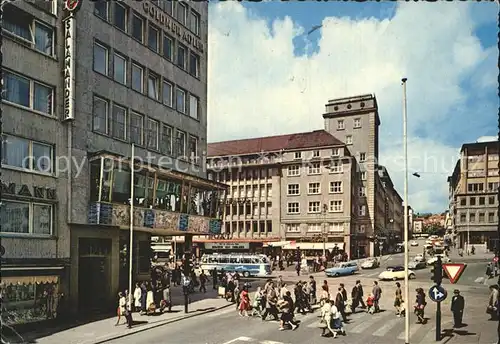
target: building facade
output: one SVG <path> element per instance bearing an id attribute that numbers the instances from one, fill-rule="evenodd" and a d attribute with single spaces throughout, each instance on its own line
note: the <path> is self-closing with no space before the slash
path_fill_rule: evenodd
<path id="1" fill-rule="evenodd" d="M 302 239 L 308 243 L 300 243 L 301 248 L 311 247 L 322 249 L 322 240 L 328 241 L 328 246 L 345 250 L 353 257 L 373 255 L 381 250 L 388 251 L 401 235 L 403 228 L 403 211 L 401 198 L 395 189 L 387 170 L 378 164 L 378 110 L 375 96 L 368 95 L 329 101 L 326 106 L 325 129 L 311 132 L 213 143 L 208 145 L 209 172 L 217 181 L 230 184 L 224 222 L 224 231 L 232 237 L 278 237 L 283 241 L 295 241 Z M 259 225 L 261 220 L 269 221 L 271 226 Z M 254 201 L 263 195 L 267 198 L 263 201 Z"/>
<path id="2" fill-rule="evenodd" d="M 490 250 L 494 250 L 498 244 L 498 218 L 499 160 L 498 142 L 467 143 L 461 146 L 460 159 L 457 163 L 452 175 L 448 179 L 450 195 L 450 215 L 453 228 L 457 233 L 458 245 L 465 249 L 467 244 L 476 246 L 481 245 Z"/>
<path id="3" fill-rule="evenodd" d="M 27 314 L 23 322 L 36 320 L 27 304 L 35 308 L 42 302 L 57 304 L 57 294 L 64 294 L 66 309 L 80 313 L 115 306 L 115 294 L 128 286 L 128 246 L 131 217 L 130 204 L 133 198 L 134 258 L 134 279 L 149 278 L 150 235 L 193 235 L 221 231 L 218 210 L 226 186 L 206 179 L 205 162 L 199 155 L 206 150 L 207 58 L 207 4 L 195 2 L 184 3 L 167 1 L 133 2 L 85 1 L 67 2 L 71 7 L 56 1 L 39 2 L 14 2 L 4 6 L 4 77 L 6 90 L 3 103 L 2 180 L 2 244 L 5 249 L 2 261 L 2 286 L 9 296 L 6 300 L 13 314 Z M 43 292 L 50 289 L 51 298 L 43 299 Z M 24 295 L 28 300 L 17 300 L 14 295 Z M 134 188 L 130 186 L 134 168 Z M 131 145 L 135 145 L 133 161 Z"/>

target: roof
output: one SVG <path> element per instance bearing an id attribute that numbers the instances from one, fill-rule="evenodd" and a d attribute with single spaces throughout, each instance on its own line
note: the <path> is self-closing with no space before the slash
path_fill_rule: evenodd
<path id="1" fill-rule="evenodd" d="M 316 131 L 283 135 L 244 139 L 211 143 L 208 144 L 208 157 L 218 156 L 237 155 L 258 154 L 261 152 L 267 152 L 285 150 L 296 150 L 310 148 L 330 146 L 342 146 L 345 144 L 324 130 L 316 130 Z"/>
<path id="2" fill-rule="evenodd" d="M 487 149 L 492 149 L 497 152 L 499 145 L 499 141 L 489 141 L 487 142 L 481 142 L 467 143 L 463 144 L 461 148 L 461 152 L 463 152 L 465 148 L 466 149 L 483 149 L 487 147 L 489 148 Z"/>

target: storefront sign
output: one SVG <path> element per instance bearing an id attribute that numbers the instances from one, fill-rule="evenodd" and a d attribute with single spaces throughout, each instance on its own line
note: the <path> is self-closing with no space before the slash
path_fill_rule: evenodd
<path id="1" fill-rule="evenodd" d="M 75 91 L 75 67 L 74 58 L 76 50 L 75 44 L 76 28 L 76 21 L 73 12 L 70 12 L 69 16 L 64 21 L 64 67 L 63 71 L 64 77 L 64 99 L 63 103 L 64 109 L 64 120 L 70 120 L 74 119 Z"/>
<path id="2" fill-rule="evenodd" d="M 52 188 L 47 188 L 35 186 L 32 187 L 32 191 L 26 184 L 17 185 L 14 183 L 5 184 L 7 183 L 2 182 L 2 192 L 3 194 L 23 196 L 25 197 L 45 199 L 53 200 L 57 199 L 56 194 L 56 190 Z"/>
<path id="3" fill-rule="evenodd" d="M 212 250 L 245 250 L 249 249 L 249 243 L 205 243 L 205 249 Z"/>
<path id="4" fill-rule="evenodd" d="M 175 35 L 183 41 L 195 48 L 199 53 L 204 54 L 204 47 L 202 42 L 194 35 L 189 32 L 179 24 L 173 19 L 169 17 L 169 15 L 150 3 L 149 1 L 143 1 L 143 8 L 146 13 L 159 24 Z"/>

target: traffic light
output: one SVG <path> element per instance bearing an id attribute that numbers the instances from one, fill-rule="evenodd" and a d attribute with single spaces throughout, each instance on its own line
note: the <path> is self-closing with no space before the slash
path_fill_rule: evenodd
<path id="1" fill-rule="evenodd" d="M 441 260 L 439 257 L 438 260 L 433 264 L 433 268 L 431 270 L 432 275 L 431 279 L 436 285 L 440 285 L 442 283 L 443 275 L 443 270 Z"/>
<path id="2" fill-rule="evenodd" d="M 301 252 L 299 248 L 297 248 L 296 251 L 296 261 L 299 262 L 301 261 Z"/>

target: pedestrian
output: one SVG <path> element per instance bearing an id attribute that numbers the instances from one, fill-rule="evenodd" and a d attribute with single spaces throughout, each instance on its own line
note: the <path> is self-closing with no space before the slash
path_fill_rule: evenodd
<path id="1" fill-rule="evenodd" d="M 275 320 L 279 320 L 278 311 L 277 309 L 278 297 L 275 290 L 274 291 L 274 287 L 271 283 L 271 287 L 269 287 L 269 290 L 266 296 L 266 308 L 263 315 L 262 316 L 262 322 L 266 319 L 268 314 L 271 314 Z"/>
<path id="2" fill-rule="evenodd" d="M 141 284 L 141 312 L 142 314 L 146 314 L 147 308 L 147 281 L 146 281 Z"/>
<path id="3" fill-rule="evenodd" d="M 333 323 L 331 327 L 333 331 L 334 338 L 336 338 L 338 332 L 343 333 L 341 334 L 346 335 L 346 332 L 343 326 L 342 320 L 341 317 L 341 313 L 337 307 L 333 304 L 332 303 L 331 312 L 331 318 Z M 331 299 L 330 302 L 332 302 Z"/>
<path id="4" fill-rule="evenodd" d="M 372 292 L 374 299 L 374 310 L 375 312 L 379 312 L 380 310 L 379 303 L 382 292 L 382 290 L 380 286 L 378 285 L 378 281 L 374 281 L 373 283 L 373 287 Z"/>
<path id="5" fill-rule="evenodd" d="M 248 311 L 250 307 L 250 301 L 248 293 L 248 289 L 247 286 L 244 286 L 242 291 L 241 292 L 240 296 L 239 311 L 240 316 L 249 316 Z"/>
<path id="6" fill-rule="evenodd" d="M 330 301 L 330 296 L 328 290 L 328 286 L 324 284 L 322 286 L 322 291 L 320 295 L 320 306 L 323 306 L 329 299 Z"/>
<path id="7" fill-rule="evenodd" d="M 344 288 L 340 287 L 338 288 L 338 292 L 335 299 L 335 305 L 337 309 L 340 313 L 344 322 L 348 323 L 347 317 L 345 311 L 345 302 L 343 294 L 343 289 Z"/>
<path id="8" fill-rule="evenodd" d="M 212 272 L 212 278 L 213 286 L 213 290 L 216 290 L 217 288 L 217 268 L 215 267 Z"/>
<path id="9" fill-rule="evenodd" d="M 309 285 L 309 296 L 310 300 L 309 301 L 311 305 L 317 304 L 316 303 L 316 297 L 317 289 L 316 282 L 313 276 L 310 276 Z"/>
<path id="10" fill-rule="evenodd" d="M 172 304 L 171 296 L 171 292 L 170 285 L 166 285 L 162 292 L 163 294 L 163 298 L 161 308 L 162 313 L 166 307 L 167 309 L 168 307 L 168 312 L 171 312 Z"/>
<path id="11" fill-rule="evenodd" d="M 454 324 L 453 328 L 458 328 L 462 327 L 463 314 L 465 303 L 464 299 L 462 295 L 460 295 L 460 291 L 456 288 L 454 291 L 454 296 L 452 297 L 451 306 L 451 310 L 453 314 Z"/>
<path id="12" fill-rule="evenodd" d="M 424 324 L 426 323 L 425 314 L 425 309 L 426 303 L 425 298 L 425 294 L 422 288 L 417 288 L 416 291 L 416 302 L 414 308 L 414 312 L 417 316 L 418 320 L 417 319 L 417 324 Z"/>
<path id="13" fill-rule="evenodd" d="M 199 277 L 200 285 L 199 291 L 201 292 L 206 293 L 206 283 L 208 279 L 204 272 L 205 271 L 202 271 Z"/>
<path id="14" fill-rule="evenodd" d="M 141 294 L 142 292 L 139 283 L 136 283 L 134 291 L 134 309 L 137 313 L 138 312 L 141 310 Z"/>
<path id="15" fill-rule="evenodd" d="M 259 286 L 254 296 L 254 299 L 252 305 L 252 316 L 256 316 L 262 317 L 262 309 L 263 311 L 262 303 L 263 295 L 262 291 L 262 287 Z"/>
<path id="16" fill-rule="evenodd" d="M 496 320 L 498 319 L 497 315 L 499 310 L 499 294 L 498 285 L 490 285 L 489 290 L 490 288 L 490 293 L 486 312 L 491 315 L 490 316 L 490 320 Z"/>
<path id="17" fill-rule="evenodd" d="M 126 301 L 124 297 L 122 292 L 119 292 L 118 295 L 118 299 L 117 316 L 117 321 L 115 325 L 116 326 L 118 326 L 120 322 L 121 318 L 122 313 L 123 315 L 122 307 L 122 303 L 123 301 L 123 306 L 125 305 Z"/>
<path id="18" fill-rule="evenodd" d="M 400 309 L 403 300 L 402 297 L 402 295 L 401 286 L 399 282 L 396 282 L 395 298 L 394 305 L 394 306 L 396 310 L 396 316 L 400 317 L 401 315 L 401 307 Z"/>
<path id="19" fill-rule="evenodd" d="M 352 290 L 351 295 L 353 301 L 352 308 L 352 312 L 355 313 L 355 308 L 359 306 L 360 304 L 362 309 L 365 309 L 366 307 L 365 303 L 363 299 L 364 293 L 360 280 L 357 280 L 355 285 Z"/>
<path id="20" fill-rule="evenodd" d="M 281 310 L 280 326 L 279 330 L 282 331 L 286 328 L 283 327 L 286 325 L 290 325 L 292 329 L 293 330 L 297 329 L 298 325 L 293 319 L 294 317 L 293 313 L 294 305 L 293 301 L 291 297 L 291 292 L 287 291 L 281 303 L 280 311 Z"/>

